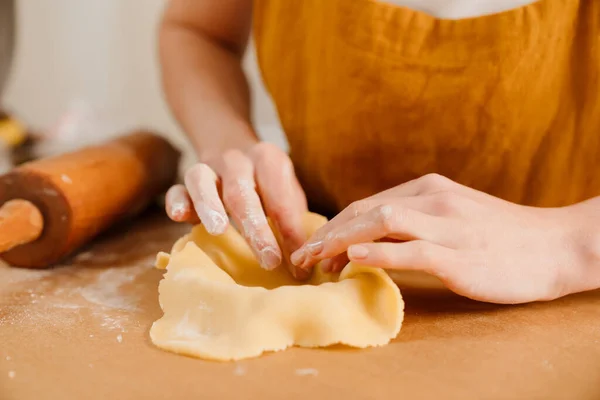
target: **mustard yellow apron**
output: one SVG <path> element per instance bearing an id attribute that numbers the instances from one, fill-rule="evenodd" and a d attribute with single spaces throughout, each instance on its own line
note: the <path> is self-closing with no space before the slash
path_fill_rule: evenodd
<path id="1" fill-rule="evenodd" d="M 539 206 L 562 206 L 600 194 L 600 0 L 541 0 L 531 5 L 489 16 L 460 20 L 440 20 L 424 13 L 373 0 L 256 0 L 254 14 L 254 31 L 262 77 L 275 103 L 290 144 L 292 161 L 312 204 L 318 211 L 330 214 L 356 200 L 431 172 L 440 173 L 458 182 L 514 202 Z"/>

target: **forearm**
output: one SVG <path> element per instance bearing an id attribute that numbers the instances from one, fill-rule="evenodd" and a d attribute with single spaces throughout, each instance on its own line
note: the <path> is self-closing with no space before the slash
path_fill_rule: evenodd
<path id="1" fill-rule="evenodd" d="M 250 100 L 248 84 L 241 66 L 241 54 L 210 38 L 197 30 L 175 23 L 165 21 L 162 26 L 160 37 L 160 55 L 162 66 L 162 78 L 167 100 L 174 114 L 201 157 L 230 148 L 246 148 L 258 141 L 250 124 Z"/>
<path id="2" fill-rule="evenodd" d="M 574 253 L 578 255 L 571 266 L 566 268 L 572 272 L 566 274 L 566 282 L 575 289 L 570 292 L 576 292 L 600 288 L 600 196 L 566 208 L 569 225 L 573 227 L 572 234 L 569 245 L 575 249 Z"/>

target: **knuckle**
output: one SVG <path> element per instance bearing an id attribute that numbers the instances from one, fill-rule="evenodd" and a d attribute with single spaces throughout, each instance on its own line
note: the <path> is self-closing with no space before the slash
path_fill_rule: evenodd
<path id="1" fill-rule="evenodd" d="M 355 217 L 358 216 L 368 210 L 368 203 L 364 200 L 358 200 L 360 201 L 355 201 L 351 203 L 348 207 L 349 213 Z"/>
<path id="2" fill-rule="evenodd" d="M 253 164 L 250 160 L 241 150 L 237 149 L 229 149 L 224 151 L 222 155 L 223 164 L 226 169 L 237 168 L 241 168 L 246 167 Z"/>
<path id="3" fill-rule="evenodd" d="M 358 202 L 352 202 L 348 207 L 348 211 L 355 217 L 359 215 L 359 209 L 360 207 Z"/>
<path id="4" fill-rule="evenodd" d="M 436 212 L 441 215 L 451 215 L 457 213 L 461 207 L 461 200 L 460 196 L 453 192 L 449 191 L 442 191 L 434 194 L 434 208 Z"/>
<path id="5" fill-rule="evenodd" d="M 430 265 L 433 259 L 431 248 L 427 242 L 423 241 L 415 241 L 413 250 L 415 255 L 427 265 Z"/>
<path id="6" fill-rule="evenodd" d="M 275 145 L 268 143 L 257 145 L 258 146 L 263 146 L 252 151 L 249 155 L 258 170 L 269 175 L 280 175 L 286 177 L 294 173 L 294 165 L 290 158 L 280 149 Z"/>
<path id="7" fill-rule="evenodd" d="M 377 207 L 376 212 L 376 219 L 379 224 L 386 234 L 392 233 L 396 227 L 398 210 L 397 210 L 391 205 L 382 205 Z"/>
<path id="8" fill-rule="evenodd" d="M 214 171 L 206 164 L 202 163 L 198 163 L 191 167 L 186 171 L 185 178 L 186 182 L 188 180 L 201 181 L 215 176 Z"/>
<path id="9" fill-rule="evenodd" d="M 277 146 L 271 143 L 265 142 L 260 142 L 252 147 L 249 151 L 247 155 L 257 163 L 271 163 L 275 160 L 279 160 L 281 158 L 285 160 L 288 157 L 282 157 L 284 154 L 282 150 Z"/>
<path id="10" fill-rule="evenodd" d="M 339 246 L 342 241 L 340 236 L 336 231 L 332 231 L 325 235 L 324 240 L 326 243 L 327 241 L 328 246 L 335 248 L 335 247 Z"/>
<path id="11" fill-rule="evenodd" d="M 449 182 L 452 182 L 448 178 L 436 173 L 430 173 L 419 178 L 419 183 L 421 188 L 420 192 L 423 193 L 440 190 L 445 188 L 449 186 Z"/>

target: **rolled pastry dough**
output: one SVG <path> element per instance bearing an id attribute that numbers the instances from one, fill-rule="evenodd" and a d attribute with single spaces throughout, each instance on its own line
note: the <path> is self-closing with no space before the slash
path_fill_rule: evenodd
<path id="1" fill-rule="evenodd" d="M 231 227 L 224 235 L 217 237 L 209 235 L 200 224 L 176 242 L 170 255 L 161 252 L 157 257 L 157 267 L 168 269 L 159 286 L 159 302 L 164 314 L 150 329 L 151 341 L 160 348 L 182 354 L 213 360 L 236 360 L 258 356 L 267 351 L 278 351 L 294 345 L 304 347 L 321 347 L 338 344 L 362 348 L 385 345 L 398 334 L 403 320 L 404 304 L 399 290 L 384 270 L 349 263 L 340 274 L 324 274 L 318 267 L 308 282 L 301 283 L 294 280 L 283 266 L 271 272 L 261 268 L 246 242 L 236 230 Z M 313 232 L 327 220 L 317 214 L 307 214 L 305 224 L 308 235 Z"/>

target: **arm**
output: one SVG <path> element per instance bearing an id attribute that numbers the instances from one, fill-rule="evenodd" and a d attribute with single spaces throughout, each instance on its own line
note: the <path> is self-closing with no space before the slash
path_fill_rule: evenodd
<path id="1" fill-rule="evenodd" d="M 164 86 L 167 99 L 173 112 L 192 142 L 201 161 L 186 172 L 184 185 L 174 186 L 167 194 L 167 214 L 176 221 L 201 222 L 210 234 L 219 235 L 224 233 L 229 223 L 228 214 L 244 236 L 263 267 L 272 270 L 302 244 L 305 238 L 301 219 L 307 208 L 305 196 L 297 180 L 289 157 L 280 149 L 267 143 L 260 143 L 251 126 L 249 88 L 241 66 L 251 24 L 252 0 L 171 0 L 165 14 L 160 33 L 160 54 Z M 282 238 L 281 249 L 266 217 L 270 217 Z M 306 271 L 290 266 L 293 275 L 300 279 L 308 277 Z"/>
<path id="2" fill-rule="evenodd" d="M 600 196 L 588 200 L 565 208 L 566 213 L 566 224 L 570 227 L 571 233 L 571 241 L 568 245 L 573 248 L 573 251 L 576 256 L 573 264 L 565 271 L 564 282 L 570 289 L 571 293 L 595 289 L 600 288 Z"/>
<path id="3" fill-rule="evenodd" d="M 160 58 L 162 66 L 162 79 L 167 100 L 174 114 L 191 140 L 201 159 L 213 153 L 231 148 L 246 149 L 258 141 L 250 123 L 250 112 L 249 89 L 241 64 L 249 35 L 252 0 L 172 0 L 166 10 L 160 31 Z"/>
<path id="4" fill-rule="evenodd" d="M 292 256 L 292 261 L 300 267 L 309 268 L 324 259 L 323 269 L 338 271 L 349 261 L 390 269 L 419 270 L 438 277 L 450 289 L 461 295 L 477 300 L 509 304 L 548 300 L 574 293 L 600 288 L 600 197 L 570 206 L 557 208 L 534 208 L 511 203 L 456 183 L 438 175 L 428 175 L 356 202 L 316 232 L 306 244 Z"/>

